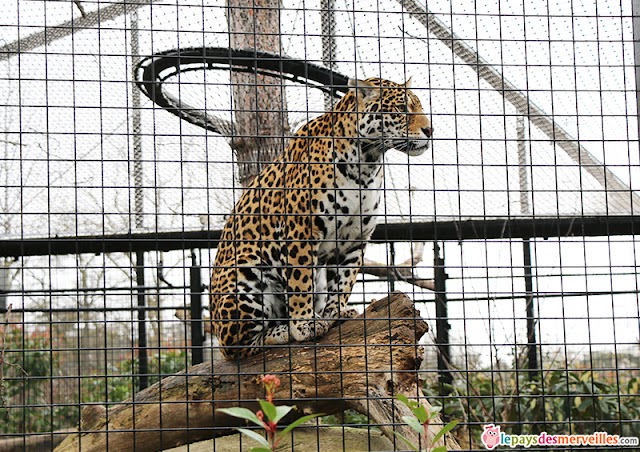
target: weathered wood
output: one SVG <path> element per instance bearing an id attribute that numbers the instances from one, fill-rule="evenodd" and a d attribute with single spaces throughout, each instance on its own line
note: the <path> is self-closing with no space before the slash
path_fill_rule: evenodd
<path id="1" fill-rule="evenodd" d="M 230 146 L 236 151 L 240 183 L 246 188 L 260 172 L 263 166 L 273 161 L 283 151 L 289 130 L 284 82 L 281 78 L 251 73 L 231 72 L 231 83 L 233 92 L 234 128 Z M 240 49 L 254 49 L 280 54 L 281 50 L 280 35 L 280 0 L 228 0 L 228 22 L 231 48 Z"/>
<path id="2" fill-rule="evenodd" d="M 369 452 L 382 451 L 387 452 L 393 449 L 393 444 L 381 432 L 376 430 L 348 427 L 325 426 L 321 428 L 301 426 L 282 438 L 278 446 L 278 451 L 296 451 L 305 452 L 310 451 L 335 452 Z M 257 442 L 240 434 L 235 434 L 227 436 L 173 448 L 164 452 L 237 452 L 251 450 L 248 448 L 260 446 Z"/>
<path id="3" fill-rule="evenodd" d="M 55 451 L 102 451 L 107 449 L 122 451 L 156 451 L 228 433 L 231 427 L 240 425 L 239 420 L 215 412 L 220 408 L 242 406 L 253 410 L 257 409 L 256 399 L 264 397 L 260 376 L 269 373 L 279 375 L 282 383 L 276 395 L 276 404 L 295 404 L 298 408 L 291 419 L 310 413 L 336 413 L 351 408 L 369 414 L 372 424 L 379 425 L 386 436 L 393 440 L 393 423 L 401 434 L 418 441 L 415 433 L 402 423 L 402 416 L 410 414 L 407 408 L 393 400 L 395 393 L 423 397 L 417 370 L 420 365 L 417 342 L 428 330 L 427 324 L 419 317 L 410 300 L 402 293 L 394 293 L 389 297 L 372 303 L 360 317 L 345 322 L 333 328 L 315 344 L 289 344 L 239 362 L 223 361 L 196 365 L 175 376 L 169 377 L 139 393 L 132 400 L 110 408 L 102 415 L 94 407 L 88 412 L 91 419 L 83 419 L 80 434 L 70 436 Z M 452 439 L 447 438 L 449 449 L 459 449 Z M 434 424 L 433 435 L 440 428 Z"/>
<path id="4" fill-rule="evenodd" d="M 30 433 L 23 436 L 7 437 L 0 439 L 0 452 L 42 451 L 51 450 L 59 444 L 72 432 L 78 432 L 74 427 L 53 432 L 37 433 Z"/>

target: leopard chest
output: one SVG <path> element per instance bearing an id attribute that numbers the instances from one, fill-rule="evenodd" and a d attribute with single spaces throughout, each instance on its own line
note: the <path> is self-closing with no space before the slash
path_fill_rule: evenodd
<path id="1" fill-rule="evenodd" d="M 380 202 L 382 182 L 382 172 L 379 168 L 369 177 L 357 182 L 347 177 L 337 177 L 335 187 L 322 192 L 320 197 L 322 201 L 318 204 L 319 210 L 316 214 L 315 226 L 319 230 L 320 242 L 318 252 L 319 263 L 326 262 L 338 256 L 344 255 L 356 248 L 363 246 L 363 241 L 367 241 L 376 227 L 376 216 Z"/>

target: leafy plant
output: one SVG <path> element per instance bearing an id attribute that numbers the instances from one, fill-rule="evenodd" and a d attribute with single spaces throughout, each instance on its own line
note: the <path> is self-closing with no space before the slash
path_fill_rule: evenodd
<path id="1" fill-rule="evenodd" d="M 250 452 L 269 452 L 277 449 L 279 442 L 292 430 L 303 423 L 322 415 L 318 414 L 313 414 L 304 416 L 291 423 L 279 433 L 277 433 L 278 422 L 293 410 L 295 406 L 277 406 L 273 403 L 273 399 L 275 392 L 280 385 L 280 381 L 275 375 L 264 375 L 261 380 L 265 387 L 266 395 L 267 400 L 258 400 L 261 408 L 258 412 L 254 413 L 248 409 L 240 407 L 236 407 L 224 409 L 218 409 L 219 412 L 251 422 L 264 429 L 267 438 L 253 430 L 242 428 L 237 428 L 238 431 L 257 442 L 261 446 L 252 448 Z"/>
<path id="2" fill-rule="evenodd" d="M 134 374 L 138 368 L 138 358 L 124 359 L 117 365 L 108 366 L 108 375 L 104 376 L 93 375 L 88 377 L 82 377 L 81 385 L 82 403 L 95 403 L 118 402 L 131 397 L 138 386 L 139 376 Z M 183 350 L 163 350 L 157 355 L 151 356 L 148 363 L 148 380 L 150 386 L 169 375 L 173 375 L 187 366 L 187 352 Z"/>
<path id="3" fill-rule="evenodd" d="M 429 427 L 431 423 L 437 416 L 441 409 L 440 407 L 432 407 L 428 410 L 421 404 L 417 401 L 408 399 L 405 395 L 400 394 L 396 398 L 403 403 L 410 409 L 413 414 L 412 416 L 403 416 L 403 420 L 408 426 L 419 434 L 424 448 L 422 449 L 418 446 L 414 445 L 409 439 L 397 432 L 394 432 L 396 436 L 403 440 L 414 452 L 447 452 L 446 446 L 432 447 L 437 441 L 454 428 L 460 422 L 457 420 L 451 421 L 437 432 L 431 440 L 429 438 Z"/>
<path id="4" fill-rule="evenodd" d="M 623 436 L 634 436 L 635 421 L 640 418 L 640 379 L 633 377 L 626 383 L 599 379 L 590 371 L 553 370 L 544 373 L 542 378 L 530 380 L 525 373 L 504 373 L 496 378 L 496 373 L 482 372 L 467 373 L 467 380 L 442 388 L 439 383 L 424 388 L 432 404 L 440 406 L 445 416 L 457 418 L 480 425 L 491 423 L 503 423 L 511 425 L 514 434 L 538 434 L 544 431 L 550 434 L 589 434 L 595 431 L 602 431 Z M 472 440 L 479 444 L 482 429 L 472 429 Z M 443 388 L 449 395 L 445 397 L 437 395 Z"/>
<path id="5" fill-rule="evenodd" d="M 351 409 L 347 409 L 340 415 L 330 415 L 322 417 L 322 423 L 329 425 L 350 426 L 357 428 L 363 428 L 379 430 L 377 427 L 369 425 L 370 421 L 368 416 Z"/>
<path id="6" fill-rule="evenodd" d="M 48 380 L 58 365 L 58 357 L 50 352 L 50 339 L 46 333 L 38 332 L 26 335 L 21 327 L 9 329 L 8 313 L 7 318 L 0 333 L 2 344 L 0 379 L 0 422 L 3 426 L 3 430 L 10 432 L 34 432 L 51 430 L 52 422 L 57 428 L 58 413 L 63 407 L 46 406 L 51 404 L 51 393 Z M 26 410 L 27 405 L 33 409 Z"/>
<path id="7" fill-rule="evenodd" d="M 24 328 L 18 327 L 8 329 L 0 324 L 0 349 L 5 348 L 0 364 L 4 366 L 0 375 L 0 430 L 5 434 L 51 431 L 76 425 L 80 418 L 81 404 L 118 402 L 131 397 L 136 388 L 136 378 L 130 374 L 138 367 L 135 359 L 124 359 L 116 365 L 110 365 L 104 375 L 80 376 L 80 386 L 68 379 L 57 378 L 62 374 L 63 364 L 57 351 L 51 352 L 52 344 L 49 335 L 42 331 L 25 334 Z M 153 383 L 184 368 L 187 362 L 186 350 L 164 350 L 149 360 L 149 382 Z"/>

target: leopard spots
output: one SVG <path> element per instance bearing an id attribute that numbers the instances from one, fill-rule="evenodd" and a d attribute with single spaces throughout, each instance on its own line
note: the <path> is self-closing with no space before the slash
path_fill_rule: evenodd
<path id="1" fill-rule="evenodd" d="M 387 150 L 394 148 L 410 155 L 419 155 L 429 148 L 432 129 L 418 98 L 409 88 L 409 81 L 404 86 L 385 79 L 350 80 L 350 90 L 331 111 L 307 123 L 298 130 L 282 154 L 261 173 L 245 191 L 227 221 L 220 240 L 212 274 L 210 303 L 213 330 L 227 358 L 241 358 L 256 354 L 265 346 L 312 340 L 323 335 L 340 317 L 354 317 L 358 312 L 347 308 L 347 302 L 361 266 L 365 247 L 375 227 L 383 182 L 382 157 Z"/>

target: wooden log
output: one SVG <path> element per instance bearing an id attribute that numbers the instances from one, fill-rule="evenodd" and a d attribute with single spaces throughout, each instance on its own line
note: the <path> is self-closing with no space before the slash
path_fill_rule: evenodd
<path id="1" fill-rule="evenodd" d="M 39 433 L 30 433 L 22 436 L 8 437 L 0 439 L 0 452 L 42 451 L 51 450 L 59 444 L 72 432 L 77 432 L 77 428 L 70 428 L 53 432 Z"/>
<path id="2" fill-rule="evenodd" d="M 277 449 L 279 451 L 295 451 L 306 452 L 310 451 L 335 452 L 388 452 L 394 450 L 393 444 L 378 430 L 361 428 L 334 426 L 324 426 L 320 430 L 315 426 L 306 425 L 295 429 L 282 437 Z M 237 452 L 250 450 L 251 447 L 259 447 L 258 442 L 239 433 L 209 440 L 189 444 L 170 449 L 164 452 Z"/>
<path id="3" fill-rule="evenodd" d="M 84 412 L 79 433 L 68 437 L 56 450 L 60 452 L 117 450 L 122 451 L 157 451 L 228 433 L 232 427 L 242 425 L 239 420 L 219 413 L 217 409 L 238 406 L 258 410 L 257 398 L 264 398 L 263 388 L 258 379 L 265 374 L 277 374 L 282 383 L 276 395 L 276 404 L 295 404 L 297 408 L 289 421 L 308 413 L 338 413 L 349 407 L 369 415 L 372 424 L 379 426 L 385 435 L 393 441 L 393 429 L 418 443 L 417 435 L 402 422 L 402 416 L 410 414 L 408 409 L 394 400 L 395 394 L 402 393 L 410 397 L 423 397 L 418 372 L 421 360 L 418 356 L 418 341 L 428 330 L 427 324 L 419 317 L 411 302 L 403 293 L 393 293 L 389 297 L 372 303 L 361 316 L 336 326 L 314 344 L 289 344 L 239 362 L 225 361 L 199 364 L 159 382 L 135 395 L 133 399 L 102 412 L 94 407 Z M 460 449 L 449 435 L 445 441 L 449 449 Z M 435 434 L 441 426 L 436 422 L 431 428 L 431 435 Z"/>

